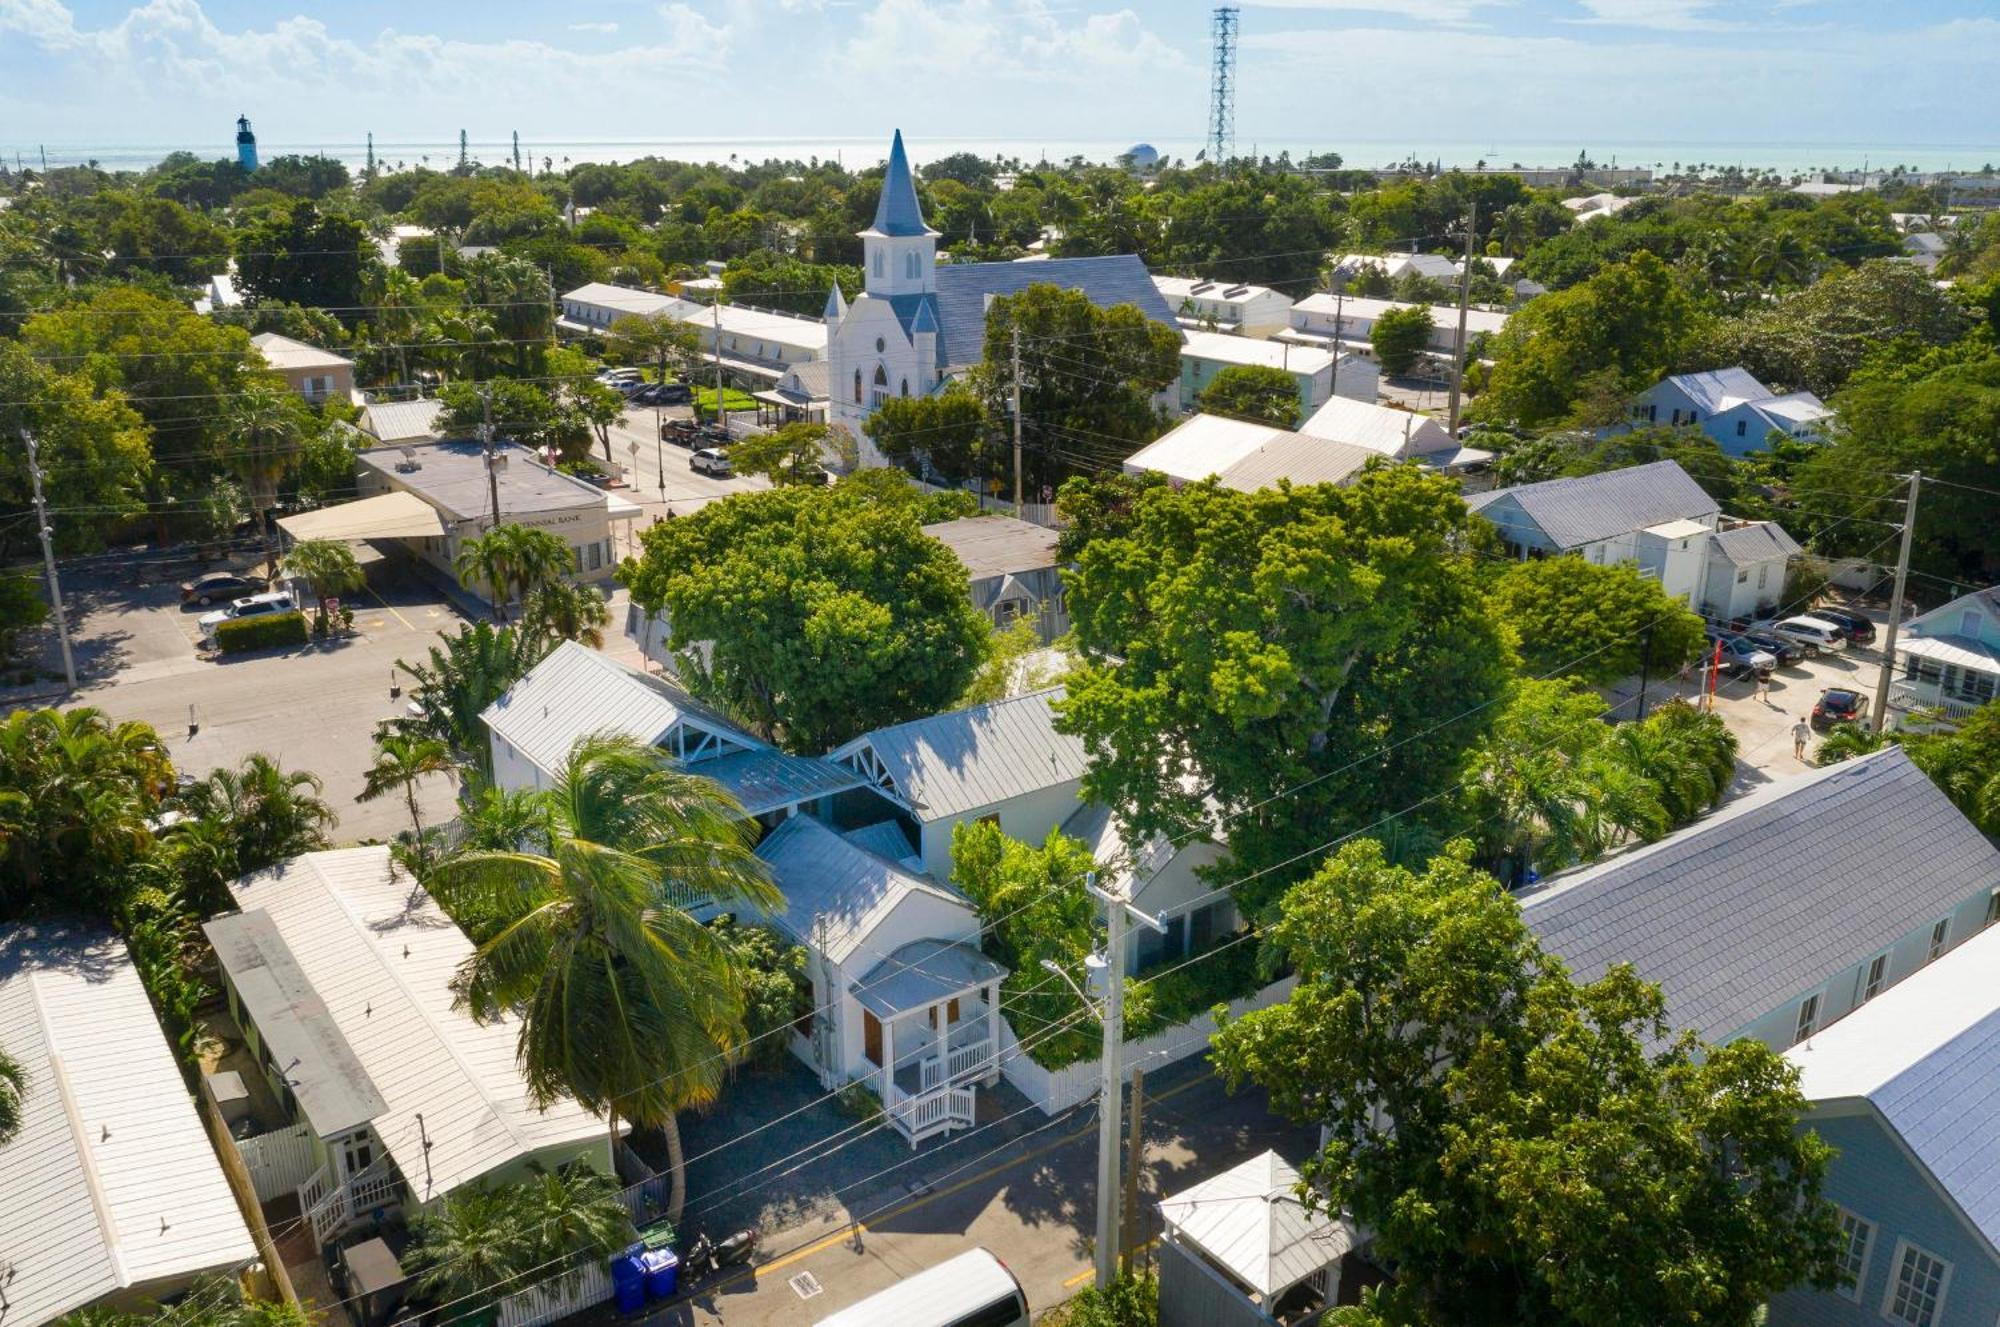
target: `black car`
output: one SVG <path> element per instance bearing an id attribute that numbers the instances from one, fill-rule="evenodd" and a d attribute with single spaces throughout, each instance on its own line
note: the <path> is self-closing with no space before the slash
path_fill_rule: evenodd
<path id="1" fill-rule="evenodd" d="M 1807 615 L 1826 621 L 1841 628 L 1852 644 L 1867 644 L 1874 640 L 1876 632 L 1873 621 L 1845 608 L 1812 608 Z"/>
<path id="2" fill-rule="evenodd" d="M 207 606 L 214 602 L 225 602 L 265 592 L 269 587 L 264 578 L 249 574 L 226 572 L 216 572 L 203 575 L 180 586 L 183 602 Z"/>
<path id="3" fill-rule="evenodd" d="M 1804 651 L 1794 643 L 1768 633 L 1756 632 L 1743 632 L 1743 636 L 1759 648 L 1771 653 L 1777 660 L 1780 667 L 1788 667 L 1800 662 L 1804 657 Z"/>
<path id="4" fill-rule="evenodd" d="M 692 449 L 696 447 L 700 432 L 699 426 L 692 419 L 666 419 L 660 424 L 660 437 L 662 441 L 683 448 Z"/>
<path id="5" fill-rule="evenodd" d="M 656 387 L 656 403 L 665 406 L 691 405 L 693 401 L 693 392 L 691 387 L 684 383 L 662 383 Z"/>
<path id="6" fill-rule="evenodd" d="M 1838 724 L 1859 722 L 1865 713 L 1866 703 L 1861 693 L 1848 689 L 1829 689 L 1824 691 L 1812 710 L 1811 723 L 1815 729 L 1831 727 Z"/>

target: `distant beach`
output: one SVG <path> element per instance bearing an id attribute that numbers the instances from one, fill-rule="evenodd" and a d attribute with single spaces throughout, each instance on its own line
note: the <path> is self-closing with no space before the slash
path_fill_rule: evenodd
<path id="1" fill-rule="evenodd" d="M 1454 166 L 1550 168 L 1571 164 L 1583 150 L 1598 164 L 1667 169 L 1701 163 L 1791 174 L 1825 170 L 1894 169 L 1976 172 L 1989 163 L 2000 164 L 2000 146 L 1772 143 L 1591 143 L 1357 140 L 1310 143 L 1260 140 L 1239 133 L 1238 151 L 1274 157 L 1287 150 L 1295 159 L 1335 150 L 1350 168 L 1384 168 L 1411 159 Z M 521 144 L 522 160 L 561 166 L 592 162 L 628 162 L 647 157 L 686 161 L 746 164 L 769 160 L 836 160 L 853 169 L 876 165 L 885 157 L 888 128 L 870 137 L 820 138 L 538 140 L 524 133 Z M 144 170 L 174 151 L 190 151 L 206 159 L 233 156 L 233 141 L 221 133 L 211 142 L 119 145 L 60 143 L 7 145 L 0 151 L 9 165 L 39 166 L 44 146 L 51 166 L 80 164 L 93 159 L 105 170 Z M 1111 162 L 1134 145 L 1137 139 L 1026 140 L 1013 138 L 907 138 L 917 162 L 966 151 L 982 157 L 1061 163 L 1077 155 L 1094 162 Z M 390 167 L 448 169 L 459 160 L 456 136 L 443 140 L 409 141 L 376 140 L 376 158 Z M 359 170 L 366 162 L 366 141 L 287 141 L 275 135 L 258 143 L 265 158 L 293 153 L 332 156 Z M 511 164 L 512 142 L 480 136 L 469 141 L 470 156 L 482 165 Z M 1147 139 L 1164 159 L 1192 162 L 1204 143 L 1192 138 Z"/>

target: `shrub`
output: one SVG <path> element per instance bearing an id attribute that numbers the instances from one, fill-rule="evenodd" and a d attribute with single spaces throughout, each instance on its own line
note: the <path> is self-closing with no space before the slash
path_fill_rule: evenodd
<path id="1" fill-rule="evenodd" d="M 1157 1327 L 1159 1287 L 1156 1273 L 1124 1273 L 1105 1290 L 1090 1286 L 1067 1303 L 1058 1307 L 1043 1319 L 1044 1327 Z"/>
<path id="2" fill-rule="evenodd" d="M 304 613 L 295 611 L 250 618 L 224 621 L 218 625 L 215 634 L 216 648 L 223 654 L 241 653 L 281 645 L 302 645 L 308 640 L 308 628 Z"/>

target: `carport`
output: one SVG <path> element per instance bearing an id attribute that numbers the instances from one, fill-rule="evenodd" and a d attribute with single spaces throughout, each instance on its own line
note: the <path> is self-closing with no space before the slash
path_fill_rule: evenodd
<path id="1" fill-rule="evenodd" d="M 436 508 L 410 492 L 395 491 L 281 518 L 277 523 L 291 543 L 318 538 L 350 543 L 378 539 L 443 538 L 446 533 L 443 519 Z"/>

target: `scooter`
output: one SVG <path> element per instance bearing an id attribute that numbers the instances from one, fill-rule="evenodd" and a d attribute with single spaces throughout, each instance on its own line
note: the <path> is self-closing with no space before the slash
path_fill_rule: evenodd
<path id="1" fill-rule="evenodd" d="M 719 1243 L 712 1242 L 706 1232 L 699 1233 L 694 1240 L 682 1265 L 686 1272 L 695 1276 L 713 1275 L 725 1268 L 747 1263 L 755 1253 L 759 1239 L 758 1232 L 753 1228 L 745 1228 L 728 1236 Z"/>

